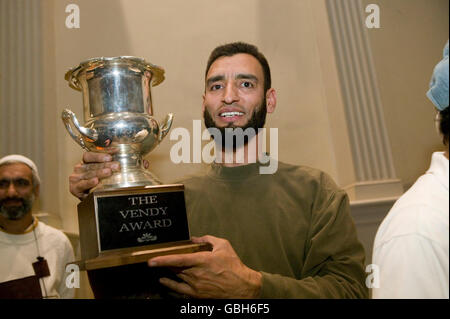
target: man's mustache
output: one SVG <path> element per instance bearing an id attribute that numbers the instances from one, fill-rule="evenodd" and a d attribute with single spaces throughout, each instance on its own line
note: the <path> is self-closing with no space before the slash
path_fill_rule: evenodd
<path id="1" fill-rule="evenodd" d="M 17 197 L 8 197 L 6 198 L 5 198 L 1 200 L 0 201 L 0 206 L 1 206 L 5 205 L 3 204 L 9 201 L 20 201 L 22 204 L 22 206 L 25 205 L 25 198 Z"/>

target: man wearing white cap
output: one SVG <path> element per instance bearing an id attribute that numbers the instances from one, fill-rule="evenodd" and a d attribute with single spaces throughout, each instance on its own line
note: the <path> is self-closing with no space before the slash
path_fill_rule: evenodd
<path id="1" fill-rule="evenodd" d="M 445 151 L 433 153 L 429 170 L 417 180 L 415 184 L 396 202 L 380 226 L 375 239 L 373 253 L 373 263 L 379 267 L 379 287 L 373 289 L 373 298 L 449 298 L 449 107 L 449 63 L 448 59 L 449 47 L 447 43 L 444 49 L 443 59 L 435 66 L 427 96 L 437 108 L 437 125 L 445 146 Z"/>
<path id="2" fill-rule="evenodd" d="M 62 232 L 39 221 L 32 214 L 32 207 L 35 199 L 39 194 L 40 179 L 36 165 L 29 159 L 20 155 L 9 155 L 0 159 L 0 289 L 0 295 L 7 298 L 28 297 L 26 290 L 31 289 L 32 283 L 28 279 L 39 281 L 40 293 L 44 298 L 74 298 L 74 289 L 69 289 L 66 285 L 66 275 L 65 268 L 66 264 L 74 260 L 73 249 L 68 239 Z"/>

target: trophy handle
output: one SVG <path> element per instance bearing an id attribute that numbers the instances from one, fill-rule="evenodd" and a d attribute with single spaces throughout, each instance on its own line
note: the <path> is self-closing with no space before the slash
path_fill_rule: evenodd
<path id="1" fill-rule="evenodd" d="M 89 150 L 84 141 L 84 137 L 88 139 L 91 142 L 95 142 L 98 138 L 98 134 L 96 130 L 87 128 L 79 125 L 79 123 L 75 115 L 71 110 L 65 109 L 62 113 L 62 119 L 66 128 L 70 135 L 80 146 L 89 151 Z M 72 128 L 72 124 L 74 126 L 79 134 L 75 134 Z"/>
<path id="2" fill-rule="evenodd" d="M 161 127 L 160 133 L 158 138 L 160 143 L 162 141 L 169 131 L 171 127 L 173 120 L 173 113 L 169 113 L 164 120 L 164 121 L 160 127 Z"/>

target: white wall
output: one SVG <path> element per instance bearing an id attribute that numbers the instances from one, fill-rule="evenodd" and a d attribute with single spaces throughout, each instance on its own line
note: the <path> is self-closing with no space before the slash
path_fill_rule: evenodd
<path id="1" fill-rule="evenodd" d="M 435 108 L 425 94 L 428 89 L 433 68 L 442 57 L 442 51 L 445 43 L 449 37 L 449 0 L 434 0 L 430 1 L 416 0 L 364 0 L 363 4 L 376 3 L 380 6 L 381 29 L 370 29 L 369 34 L 382 102 L 384 109 L 385 119 L 392 149 L 394 165 L 398 177 L 402 180 L 405 190 L 429 167 L 432 152 L 442 150 L 443 146 L 434 126 Z"/>

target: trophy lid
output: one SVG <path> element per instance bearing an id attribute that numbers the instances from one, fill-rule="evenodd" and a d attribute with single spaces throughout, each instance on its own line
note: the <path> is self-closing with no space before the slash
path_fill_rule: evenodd
<path id="1" fill-rule="evenodd" d="M 152 72 L 152 86 L 156 86 L 162 82 L 165 78 L 163 73 L 165 72 L 163 68 L 146 61 L 142 58 L 131 56 L 120 56 L 116 57 L 100 57 L 92 58 L 80 63 L 79 65 L 68 70 L 65 75 L 65 80 L 69 81 L 69 86 L 81 92 L 82 89 L 77 76 L 83 71 L 92 71 L 98 68 L 112 66 L 123 66 L 135 68 L 144 71 L 146 70 Z"/>

